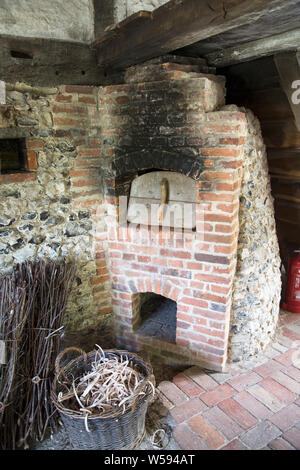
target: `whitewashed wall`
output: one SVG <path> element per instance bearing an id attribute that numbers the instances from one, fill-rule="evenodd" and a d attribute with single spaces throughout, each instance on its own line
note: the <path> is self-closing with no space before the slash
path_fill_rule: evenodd
<path id="1" fill-rule="evenodd" d="M 127 15 L 130 15 L 138 11 L 143 10 L 147 10 L 151 11 L 157 8 L 166 3 L 167 3 L 168 0 L 128 0 L 126 1 L 127 5 Z"/>
<path id="2" fill-rule="evenodd" d="M 142 10 L 151 11 L 157 8 L 166 3 L 169 0 L 115 0 L 115 22 L 118 22 L 135 13 Z"/>
<path id="3" fill-rule="evenodd" d="M 141 10 L 151 11 L 166 3 L 168 0 L 50 0 L 0 0 L 0 35 L 21 37 L 54 39 L 89 43 L 93 41 L 95 37 L 102 33 L 106 27 L 114 23 L 118 23 L 127 17 Z"/>
<path id="4" fill-rule="evenodd" d="M 0 35 L 45 38 L 84 42 L 92 41 L 94 32 L 94 17 L 93 0 L 0 0 Z"/>

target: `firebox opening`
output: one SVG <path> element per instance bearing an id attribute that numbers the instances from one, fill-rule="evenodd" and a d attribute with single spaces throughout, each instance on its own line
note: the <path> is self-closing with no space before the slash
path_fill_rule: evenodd
<path id="1" fill-rule="evenodd" d="M 25 139 L 0 139 L 0 174 L 3 173 L 3 174 L 24 171 L 26 170 L 26 144 Z"/>
<path id="2" fill-rule="evenodd" d="M 163 296 L 148 292 L 144 294 L 140 294 L 141 296 L 140 321 L 141 319 L 140 325 L 136 332 L 137 333 L 146 336 L 150 336 L 165 342 L 176 344 L 176 320 L 177 306 L 176 302 Z"/>

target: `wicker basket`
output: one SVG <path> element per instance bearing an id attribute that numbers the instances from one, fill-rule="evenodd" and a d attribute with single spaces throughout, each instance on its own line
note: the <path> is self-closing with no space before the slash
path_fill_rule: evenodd
<path id="1" fill-rule="evenodd" d="M 109 358 L 120 357 L 127 359 L 133 363 L 136 370 L 144 376 L 144 380 L 141 387 L 139 387 L 139 391 L 143 390 L 146 394 L 137 396 L 131 407 L 123 413 L 119 412 L 115 412 L 104 417 L 100 415 L 92 415 L 87 418 L 82 412 L 69 409 L 64 407 L 62 403 L 58 400 L 58 395 L 63 389 L 59 379 L 63 376 L 67 379 L 71 377 L 79 377 L 90 370 L 91 364 L 95 358 L 96 350 L 87 354 L 83 351 L 77 348 L 67 348 L 57 357 L 56 364 L 56 374 L 52 390 L 52 399 L 60 415 L 71 442 L 74 449 L 98 450 L 126 450 L 135 449 L 143 439 L 145 434 L 145 418 L 148 406 L 151 399 L 153 389 L 149 383 L 150 381 L 155 387 L 155 380 L 153 374 L 152 367 L 135 354 L 127 351 L 113 350 L 104 350 L 105 356 Z M 76 350 L 82 354 L 61 369 L 59 365 L 63 356 L 70 350 Z M 88 424 L 88 433 L 86 424 Z"/>

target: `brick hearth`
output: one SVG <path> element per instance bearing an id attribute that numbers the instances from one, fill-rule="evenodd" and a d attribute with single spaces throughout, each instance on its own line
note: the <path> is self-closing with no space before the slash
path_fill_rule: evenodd
<path id="1" fill-rule="evenodd" d="M 229 325 L 231 305 L 231 290 L 235 271 L 238 230 L 239 198 L 246 126 L 246 118 L 243 112 L 228 110 L 217 111 L 224 103 L 224 78 L 194 72 L 196 65 L 174 64 L 151 64 L 133 68 L 127 72 L 127 84 L 102 88 L 99 97 L 100 110 L 102 114 L 103 154 L 107 155 L 107 167 L 104 173 L 106 196 L 110 267 L 112 279 L 113 305 L 117 341 L 120 346 L 136 350 L 145 350 L 167 361 L 198 363 L 217 370 L 223 369 L 227 356 Z M 121 196 L 129 198 L 131 182 L 140 174 L 150 170 L 166 170 L 181 173 L 195 182 L 197 195 L 196 214 L 196 230 L 182 233 L 172 230 L 166 237 L 163 230 L 156 227 L 119 225 Z M 136 330 L 140 323 L 140 293 L 154 293 L 171 299 L 177 303 L 176 345 L 152 337 L 139 334 Z"/>

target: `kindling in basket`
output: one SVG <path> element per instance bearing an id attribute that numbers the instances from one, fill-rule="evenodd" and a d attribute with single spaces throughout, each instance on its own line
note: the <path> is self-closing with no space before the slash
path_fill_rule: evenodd
<path id="1" fill-rule="evenodd" d="M 97 345 L 97 349 L 87 354 L 79 348 L 67 348 L 58 355 L 55 366 L 56 372 L 52 390 L 52 399 L 60 415 L 70 439 L 72 446 L 77 449 L 122 450 L 135 449 L 143 439 L 145 434 L 145 417 L 148 405 L 155 393 L 155 380 L 151 366 L 145 362 L 137 355 L 128 351 L 114 350 L 103 350 Z M 78 351 L 81 355 L 61 368 L 60 364 L 63 357 L 68 351 Z"/>

